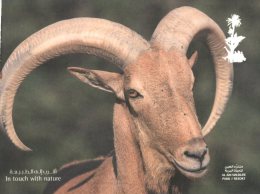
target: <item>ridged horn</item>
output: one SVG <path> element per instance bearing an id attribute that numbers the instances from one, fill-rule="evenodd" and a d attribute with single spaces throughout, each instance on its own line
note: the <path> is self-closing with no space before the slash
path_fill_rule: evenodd
<path id="1" fill-rule="evenodd" d="M 13 123 L 12 114 L 14 99 L 17 89 L 25 77 L 34 69 L 45 61 L 63 54 L 74 53 L 83 53 L 92 54 L 106 59 L 116 64 L 121 68 L 128 64 L 133 62 L 138 56 L 140 52 L 149 48 L 149 43 L 136 33 L 125 26 L 104 19 L 88 18 L 76 18 L 73 19 L 61 21 L 46 27 L 32 35 L 20 44 L 12 53 L 5 64 L 2 71 L 2 78 L 0 82 L 0 123 L 1 127 L 6 133 L 13 143 L 19 148 L 23 150 L 31 150 L 23 144 L 16 134 Z"/>
<path id="2" fill-rule="evenodd" d="M 210 18 L 206 15 L 200 11 L 194 8 L 190 7 L 181 7 L 172 11 L 161 20 L 154 32 L 152 36 L 151 43 L 152 46 L 167 50 L 171 48 L 176 48 L 185 55 L 191 42 L 196 35 L 201 34 L 205 36 L 208 45 L 212 55 L 215 69 L 216 77 L 216 90 L 214 102 L 210 115 L 205 125 L 202 130 L 203 136 L 207 135 L 213 128 L 223 112 L 232 90 L 233 80 L 233 66 L 234 65 L 223 59 L 227 54 L 226 50 L 224 49 L 225 45 L 225 35 L 217 24 Z"/>

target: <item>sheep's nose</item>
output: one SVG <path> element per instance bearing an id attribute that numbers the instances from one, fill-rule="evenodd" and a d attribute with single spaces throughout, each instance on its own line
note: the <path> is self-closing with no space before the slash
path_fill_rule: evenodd
<path id="1" fill-rule="evenodd" d="M 188 159 L 198 161 L 201 163 L 202 163 L 208 154 L 208 148 L 203 139 L 201 138 L 192 138 L 188 143 L 186 147 L 183 151 L 183 155 Z"/>
<path id="2" fill-rule="evenodd" d="M 193 159 L 197 160 L 201 162 L 203 161 L 205 156 L 208 152 L 208 150 L 207 146 L 203 147 L 195 148 L 188 150 L 187 149 L 184 153 L 185 156 L 191 159 Z"/>

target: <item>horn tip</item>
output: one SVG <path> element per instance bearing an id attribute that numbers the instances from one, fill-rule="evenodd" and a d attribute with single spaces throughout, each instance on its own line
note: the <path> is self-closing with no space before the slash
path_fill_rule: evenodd
<path id="1" fill-rule="evenodd" d="M 19 149 L 23 151 L 29 152 L 33 151 L 33 150 L 25 145 L 21 142 L 17 142 L 13 141 L 11 142 Z"/>

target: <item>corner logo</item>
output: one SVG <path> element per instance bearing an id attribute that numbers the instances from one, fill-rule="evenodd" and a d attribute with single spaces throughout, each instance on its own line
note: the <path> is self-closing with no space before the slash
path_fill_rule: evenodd
<path id="1" fill-rule="evenodd" d="M 246 59 L 242 51 L 235 51 L 239 44 L 245 37 L 243 36 L 238 36 L 236 32 L 235 33 L 235 28 L 241 26 L 241 20 L 239 15 L 234 14 L 230 16 L 232 17 L 226 20 L 229 28 L 228 33 L 230 36 L 225 39 L 226 43 L 226 46 L 224 47 L 226 50 L 228 54 L 224 59 L 229 61 L 231 63 L 235 63 L 233 62 L 240 63 L 246 61 Z"/>

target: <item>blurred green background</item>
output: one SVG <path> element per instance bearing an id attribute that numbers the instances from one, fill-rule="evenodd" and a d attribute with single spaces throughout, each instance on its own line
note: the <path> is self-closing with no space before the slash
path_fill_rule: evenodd
<path id="1" fill-rule="evenodd" d="M 210 16 L 227 32 L 226 19 L 235 13 L 241 16 L 242 26 L 237 29 L 239 35 L 243 35 L 247 38 L 242 42 L 238 49 L 243 51 L 247 59 L 244 63 L 234 65 L 235 76 L 233 93 L 225 112 L 212 133 L 205 138 L 210 149 L 211 159 L 208 174 L 203 178 L 190 184 L 189 193 L 204 194 L 255 194 L 260 193 L 260 156 L 259 152 L 260 144 L 260 86 L 260 59 L 259 55 L 260 43 L 260 1 L 256 0 L 196 0 L 133 0 L 129 1 L 115 0 L 32 0 L 3 0 L 1 66 L 2 66 L 16 46 L 28 36 L 42 28 L 57 21 L 75 17 L 92 17 L 105 18 L 128 26 L 149 40 L 153 31 L 161 18 L 174 8 L 185 5 L 194 6 Z M 79 54 L 59 57 L 49 61 L 32 73 L 24 82 L 20 88 L 15 101 L 14 116 L 14 123 L 20 138 L 35 151 L 29 153 L 23 152 L 15 148 L 3 133 L 0 134 L 0 192 L 4 194 L 29 194 L 42 193 L 45 183 L 41 182 L 33 183 L 29 182 L 23 183 L 5 183 L 5 176 L 9 175 L 9 170 L 38 169 L 51 170 L 71 161 L 92 158 L 109 153 L 113 148 L 112 119 L 113 95 L 92 88 L 79 82 L 66 71 L 66 66 L 79 66 L 97 69 L 117 71 L 115 67 L 105 61 L 95 57 Z M 199 63 L 193 68 L 196 78 L 195 97 L 198 114 L 203 125 L 207 119 L 214 96 L 214 73 L 210 57 L 205 44 L 200 41 L 196 41 L 192 44 L 189 54 L 195 49 L 199 50 Z M 221 176 L 226 165 L 234 165 L 236 164 L 243 165 L 246 176 L 246 181 L 222 181 Z"/>

